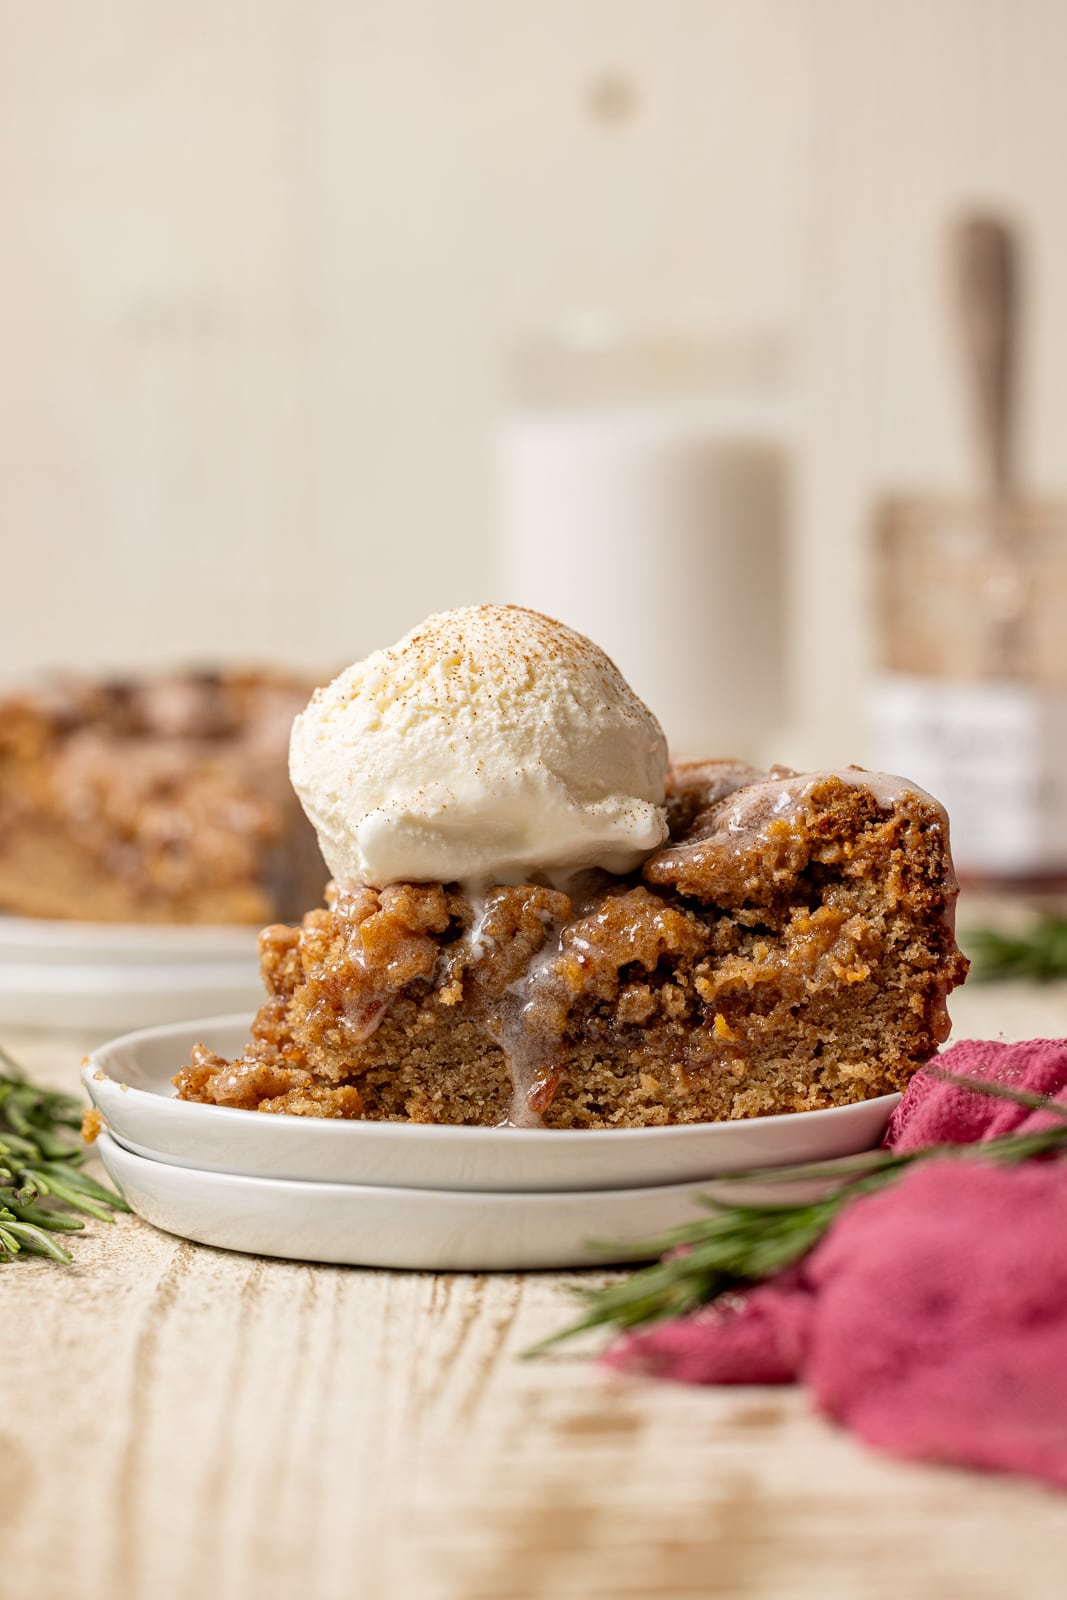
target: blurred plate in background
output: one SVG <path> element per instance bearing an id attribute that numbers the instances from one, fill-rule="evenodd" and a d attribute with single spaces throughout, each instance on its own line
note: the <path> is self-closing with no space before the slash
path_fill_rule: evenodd
<path id="1" fill-rule="evenodd" d="M 263 1000 L 254 929 L 245 927 L 96 924 L 0 917 L 0 1026 L 84 1029 L 115 1031 L 201 1016 L 207 1011 L 253 1010 Z"/>
<path id="2" fill-rule="evenodd" d="M 250 926 L 220 925 L 94 923 L 0 915 L 0 963 L 85 965 L 108 964 L 156 964 L 163 962 L 255 961 L 257 929 Z"/>

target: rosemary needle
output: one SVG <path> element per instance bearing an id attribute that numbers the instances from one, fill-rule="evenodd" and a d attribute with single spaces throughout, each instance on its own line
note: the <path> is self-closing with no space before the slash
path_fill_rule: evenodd
<path id="1" fill-rule="evenodd" d="M 112 1221 L 114 1212 L 129 1210 L 124 1199 L 80 1170 L 87 1156 L 76 1130 L 80 1127 L 82 1108 L 75 1096 L 37 1088 L 28 1083 L 9 1053 L 0 1047 L 0 1188 L 0 1264 L 22 1253 L 39 1254 L 69 1265 L 73 1257 L 53 1235 L 79 1231 L 85 1226 L 77 1212 L 102 1221 Z"/>

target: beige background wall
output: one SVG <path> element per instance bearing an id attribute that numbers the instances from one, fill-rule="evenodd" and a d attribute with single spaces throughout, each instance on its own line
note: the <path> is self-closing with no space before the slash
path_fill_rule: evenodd
<path id="1" fill-rule="evenodd" d="M 1067 129 L 1067 0 L 111 0 L 0 0 L 0 527 L 4 544 L 0 675 L 69 661 L 118 665 L 225 654 L 333 663 L 389 640 L 429 610 L 489 596 L 490 440 L 510 338 L 575 306 L 604 305 L 641 317 L 783 331 L 793 344 L 802 440 L 792 572 L 795 719 L 783 753 L 805 760 L 843 760 L 859 753 L 858 686 L 869 652 L 864 612 L 866 512 L 880 484 L 966 485 L 971 463 L 939 273 L 944 218 L 969 200 L 1005 204 L 1027 231 L 1032 299 L 1024 383 L 1027 471 L 1044 488 L 1067 487 Z"/>

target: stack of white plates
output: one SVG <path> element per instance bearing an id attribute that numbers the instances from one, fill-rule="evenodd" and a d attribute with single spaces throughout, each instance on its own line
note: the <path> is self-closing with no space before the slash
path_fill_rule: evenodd
<path id="1" fill-rule="evenodd" d="M 0 1025 L 82 1029 L 117 1029 L 257 1005 L 263 996 L 256 949 L 256 930 L 250 927 L 95 924 L 0 916 Z"/>
<path id="2" fill-rule="evenodd" d="M 799 1197 L 797 1183 L 712 1180 L 761 1169 L 845 1158 L 878 1144 L 898 1095 L 828 1110 L 723 1123 L 628 1130 L 559 1131 L 330 1120 L 263 1114 L 178 1101 L 171 1081 L 198 1040 L 227 1058 L 238 1054 L 248 1038 L 249 1017 L 233 1016 L 145 1030 L 113 1041 L 92 1054 L 84 1070 L 85 1086 L 108 1126 L 97 1144 L 107 1171 L 139 1215 L 168 1232 L 217 1247 L 294 1259 L 368 1266 L 441 1270 L 556 1268 L 638 1260 L 651 1254 L 646 1242 L 696 1217 L 699 1196 L 772 1202 Z"/>

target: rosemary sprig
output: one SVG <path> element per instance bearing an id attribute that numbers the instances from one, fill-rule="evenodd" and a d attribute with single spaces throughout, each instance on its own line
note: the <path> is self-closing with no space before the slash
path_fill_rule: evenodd
<path id="1" fill-rule="evenodd" d="M 962 939 L 962 944 L 973 959 L 972 980 L 984 981 L 1018 979 L 1049 981 L 1067 975 L 1067 918 L 1046 913 L 1022 934 L 1011 935 L 986 927 L 973 928 Z"/>
<path id="2" fill-rule="evenodd" d="M 582 1332 L 607 1326 L 626 1330 L 678 1316 L 772 1276 L 805 1256 L 852 1200 L 890 1185 L 912 1166 L 935 1158 L 1016 1164 L 1038 1156 L 1067 1154 L 1067 1105 L 993 1080 L 958 1076 L 929 1067 L 938 1078 L 963 1088 L 1054 1114 L 1056 1125 L 1027 1134 L 1010 1134 L 971 1144 L 938 1144 L 906 1152 L 876 1151 L 849 1161 L 770 1169 L 720 1178 L 717 1183 L 757 1180 L 762 1183 L 825 1179 L 836 1183 L 831 1192 L 808 1204 L 730 1204 L 704 1196 L 694 1197 L 706 1213 L 660 1237 L 627 1246 L 634 1260 L 658 1255 L 659 1261 L 606 1288 L 571 1290 L 586 1308 L 582 1316 L 525 1352 L 531 1357 Z M 611 1254 L 618 1259 L 619 1247 L 611 1246 Z"/>
<path id="3" fill-rule="evenodd" d="M 87 1155 L 75 1132 L 81 1124 L 82 1108 L 75 1096 L 39 1089 L 28 1083 L 10 1055 L 0 1046 L 0 1184 L 0 1264 L 23 1252 L 42 1255 L 69 1265 L 72 1255 L 53 1235 L 81 1230 L 85 1224 L 70 1212 L 81 1212 L 102 1221 L 113 1221 L 113 1213 L 130 1209 L 121 1197 L 80 1170 Z"/>

